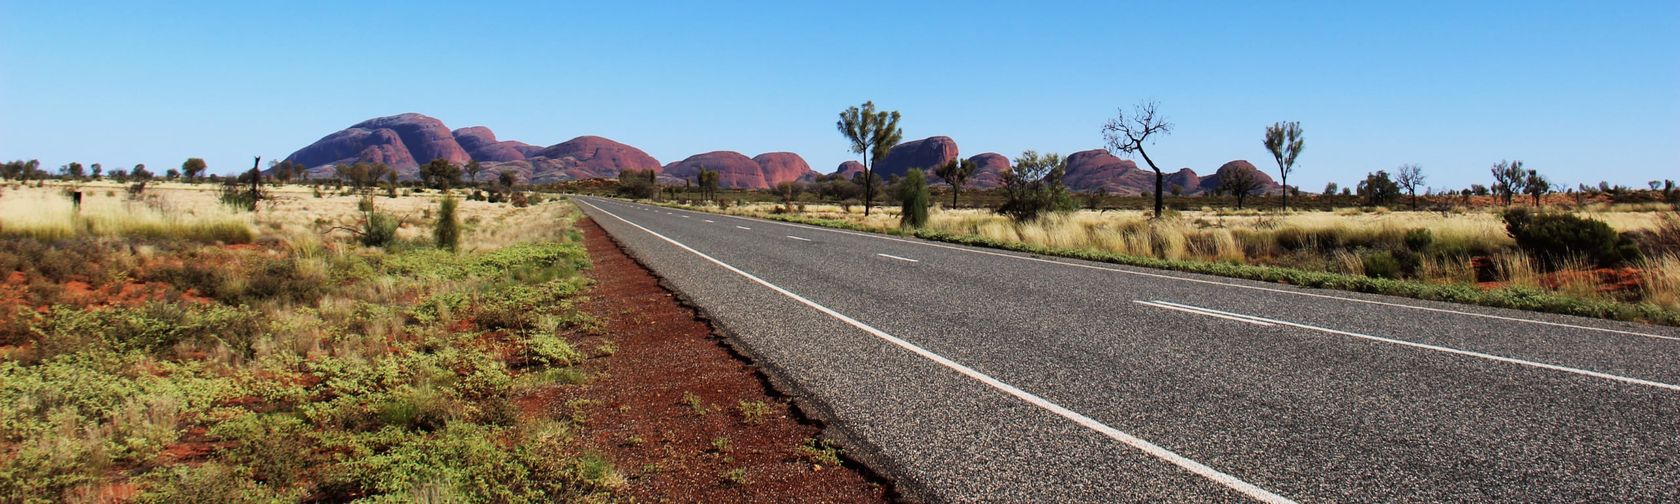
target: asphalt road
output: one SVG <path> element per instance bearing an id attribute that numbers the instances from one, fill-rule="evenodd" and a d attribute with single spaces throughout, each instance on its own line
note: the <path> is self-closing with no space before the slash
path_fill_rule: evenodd
<path id="1" fill-rule="evenodd" d="M 637 257 L 698 306 L 838 430 L 857 454 L 895 476 L 907 494 L 930 501 L 1086 502 L 1167 501 L 1381 502 L 1510 501 L 1537 502 L 1680 501 L 1680 329 L 1314 289 L 1060 259 L 641 205 L 600 198 L 579 198 L 580 207 Z"/>

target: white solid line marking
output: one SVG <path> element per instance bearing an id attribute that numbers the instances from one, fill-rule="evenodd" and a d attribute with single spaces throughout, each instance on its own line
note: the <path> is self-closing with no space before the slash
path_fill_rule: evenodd
<path id="1" fill-rule="evenodd" d="M 765 287 L 874 336 L 1023 401 L 1061 416 L 1087 428 L 1207 479 L 1266 503 L 1294 503 L 1291 500 L 1159 446 L 1108 426 L 1096 420 L 1068 409 L 901 339 L 812 301 L 696 250 L 672 239 L 634 223 L 588 202 L 583 202 L 591 207 Z"/>
<path id="2" fill-rule="evenodd" d="M 1133 302 L 1137 304 L 1201 315 L 1264 326 L 1274 326 L 1272 323 L 1249 318 L 1226 315 L 1197 309 L 1193 309 L 1181 306 L 1171 306 L 1157 302 L 1134 300 Z"/>
<path id="3" fill-rule="evenodd" d="M 786 237 L 792 239 L 796 240 L 809 242 L 813 240 L 805 238 L 791 235 L 786 235 Z"/>
<path id="4" fill-rule="evenodd" d="M 754 219 L 724 214 L 719 215 L 757 222 L 766 222 L 791 227 L 857 236 L 993 256 L 1156 278 L 1215 285 L 1318 298 L 1470 316 L 1491 319 L 1618 334 L 1676 341 L 1680 341 L 1680 337 L 1606 328 L 1512 317 L 1365 299 L 1352 298 L 1302 291 L 1241 284 L 1100 266 L 1011 254 L 921 240 L 906 239 L 869 233 L 836 229 L 764 219 Z M 1307 286 L 1300 289 L 1312 289 Z"/>
<path id="5" fill-rule="evenodd" d="M 736 228 L 744 230 L 751 230 L 751 228 L 737 225 Z"/>
<path id="6" fill-rule="evenodd" d="M 1676 385 L 1545 363 L 1530 361 L 1484 353 L 1351 332 L 1273 319 L 1252 316 L 1212 309 L 1162 301 L 1157 301 L 1158 305 L 1209 312 L 1215 314 L 1246 318 L 1281 325 L 1393 344 L 1478 358 L 1551 370 L 1671 390 L 1680 391 L 1680 385 Z"/>
<path id="7" fill-rule="evenodd" d="M 909 262 L 920 262 L 919 260 L 901 257 L 882 253 L 877 253 L 876 255 L 897 260 Z"/>

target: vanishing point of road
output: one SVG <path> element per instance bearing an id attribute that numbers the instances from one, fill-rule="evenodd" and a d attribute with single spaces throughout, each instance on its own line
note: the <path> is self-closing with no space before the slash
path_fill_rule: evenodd
<path id="1" fill-rule="evenodd" d="M 884 470 L 912 497 L 933 501 L 1088 502 L 1143 501 L 1385 502 L 1492 501 L 1680 501 L 1680 329 L 1315 289 L 1070 260 L 584 197 L 578 205 L 630 252 L 696 305 L 845 438 L 852 454 Z"/>

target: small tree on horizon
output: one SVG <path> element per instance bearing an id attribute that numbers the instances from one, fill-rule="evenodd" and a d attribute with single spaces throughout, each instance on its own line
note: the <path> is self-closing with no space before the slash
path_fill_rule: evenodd
<path id="1" fill-rule="evenodd" d="M 200 176 L 207 170 L 207 164 L 202 158 L 193 157 L 184 161 L 181 167 L 181 173 L 189 183 L 195 183 Z"/>
<path id="2" fill-rule="evenodd" d="M 902 139 L 902 130 L 898 125 L 902 115 L 897 111 L 877 111 L 872 101 L 866 101 L 861 107 L 853 106 L 841 112 L 835 127 L 851 142 L 851 152 L 864 156 L 864 216 L 869 214 L 875 187 L 871 182 L 880 177 L 872 177 L 874 168 Z"/>
<path id="3" fill-rule="evenodd" d="M 1017 222 L 1033 220 L 1049 212 L 1070 210 L 1076 208 L 1062 181 L 1067 169 L 1066 159 L 1055 153 L 1041 155 L 1029 149 L 1013 160 L 1009 172 L 1004 174 L 1002 190 L 1005 196 L 1005 203 L 997 209 L 998 213 L 1007 215 Z"/>
<path id="4" fill-rule="evenodd" d="M 1426 176 L 1422 174 L 1420 165 L 1414 164 L 1403 164 L 1397 168 L 1395 179 L 1396 183 L 1407 191 L 1410 197 L 1411 207 L 1414 211 L 1418 209 L 1418 204 L 1417 189 L 1425 183 Z"/>
<path id="5" fill-rule="evenodd" d="M 1164 211 L 1164 173 L 1148 155 L 1145 151 L 1145 145 L 1151 143 L 1151 136 L 1170 134 L 1173 125 L 1157 114 L 1158 102 L 1148 101 L 1136 105 L 1132 113 L 1128 114 L 1122 109 L 1104 125 L 1103 130 L 1106 146 L 1110 153 L 1139 154 L 1155 173 L 1154 212 L 1155 218 L 1160 218 Z"/>
<path id="6" fill-rule="evenodd" d="M 1552 186 L 1550 181 L 1535 170 L 1528 170 L 1523 186 L 1525 194 L 1532 196 L 1535 208 L 1542 206 L 1542 197 L 1552 191 Z"/>
<path id="7" fill-rule="evenodd" d="M 715 200 L 717 190 L 720 183 L 720 172 L 715 170 L 707 170 L 704 166 L 700 166 L 697 176 L 697 182 L 700 187 L 703 199 L 707 201 L 711 201 Z"/>
<path id="8" fill-rule="evenodd" d="M 1261 179 L 1257 170 L 1244 167 L 1237 167 L 1227 171 L 1219 180 L 1219 190 L 1236 197 L 1238 209 L 1242 209 L 1246 198 L 1264 188 L 1264 183 Z"/>
<path id="9" fill-rule="evenodd" d="M 936 168 L 935 174 L 951 185 L 952 191 L 952 209 L 956 208 L 958 204 L 958 195 L 966 182 L 976 171 L 979 165 L 970 159 L 954 159 Z"/>
<path id="10" fill-rule="evenodd" d="M 1288 177 L 1292 171 L 1293 165 L 1304 146 L 1303 133 L 1298 121 L 1276 122 L 1266 128 L 1264 144 L 1267 149 L 1274 157 L 1279 168 L 1280 182 L 1286 189 L 1283 193 L 1282 206 L 1284 210 L 1288 211 Z"/>
<path id="11" fill-rule="evenodd" d="M 1385 206 L 1400 196 L 1400 188 L 1385 170 L 1379 170 L 1373 173 L 1368 174 L 1367 178 L 1358 185 L 1358 194 L 1364 198 L 1364 202 L 1369 206 Z"/>
<path id="12" fill-rule="evenodd" d="M 1526 172 L 1523 168 L 1523 162 L 1519 160 L 1513 161 L 1502 161 L 1496 164 L 1490 169 L 1495 182 L 1491 188 L 1493 194 L 1503 199 L 1504 206 L 1511 206 L 1515 195 L 1524 193 L 1527 179 Z"/>

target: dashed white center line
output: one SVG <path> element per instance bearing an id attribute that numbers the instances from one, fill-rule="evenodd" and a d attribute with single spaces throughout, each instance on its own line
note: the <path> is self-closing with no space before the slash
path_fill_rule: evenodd
<path id="1" fill-rule="evenodd" d="M 715 223 L 715 221 L 708 219 L 703 219 L 704 222 L 709 223 Z"/>
<path id="2" fill-rule="evenodd" d="M 813 240 L 811 240 L 806 238 L 798 237 L 799 236 L 786 235 L 786 237 L 792 239 L 796 240 L 809 242 Z"/>
<path id="3" fill-rule="evenodd" d="M 681 215 L 682 218 L 690 218 L 690 216 L 688 215 Z"/>
<path id="4" fill-rule="evenodd" d="M 879 253 L 876 255 L 892 259 L 909 262 L 920 262 L 919 260 L 896 256 L 882 253 Z"/>
<path id="5" fill-rule="evenodd" d="M 751 230 L 751 228 L 737 225 L 736 228 L 744 230 Z"/>

